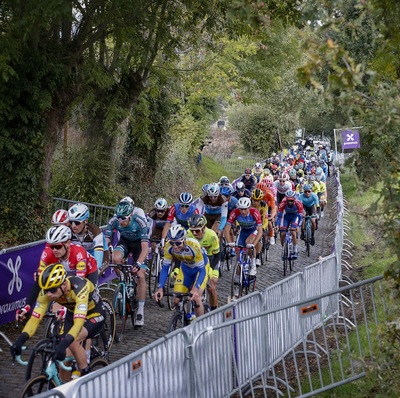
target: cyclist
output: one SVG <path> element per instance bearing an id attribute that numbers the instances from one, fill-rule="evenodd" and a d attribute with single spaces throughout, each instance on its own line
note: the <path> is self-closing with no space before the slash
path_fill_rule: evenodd
<path id="1" fill-rule="evenodd" d="M 139 328 L 144 326 L 144 308 L 146 293 L 146 284 L 145 271 L 147 267 L 145 263 L 148 252 L 148 228 L 146 219 L 134 213 L 134 207 L 131 201 L 123 200 L 116 205 L 116 216 L 111 219 L 108 224 L 105 233 L 108 245 L 111 245 L 111 237 L 114 230 L 118 231 L 120 235 L 119 239 L 112 253 L 112 260 L 113 264 L 123 264 L 131 252 L 134 266 L 134 270 L 138 276 L 138 309 L 135 321 L 135 327 Z"/>
<path id="2" fill-rule="evenodd" d="M 256 275 L 256 261 L 254 248 L 260 240 L 262 235 L 262 220 L 260 212 L 258 210 L 251 206 L 251 202 L 250 198 L 239 198 L 237 207 L 229 216 L 225 229 L 225 236 L 230 246 L 235 246 L 235 242 L 231 240 L 230 230 L 235 222 L 237 222 L 241 228 L 237 240 L 237 246 L 246 247 L 249 249 L 249 255 L 251 259 L 251 266 L 249 271 L 249 275 L 252 276 Z"/>
<path id="3" fill-rule="evenodd" d="M 292 184 L 289 180 L 289 175 L 286 173 L 282 173 L 279 177 L 277 181 L 274 182 L 274 186 L 276 190 L 277 194 L 276 198 L 276 202 L 278 206 L 284 198 L 286 193 L 287 192 L 292 190 L 293 189 Z"/>
<path id="4" fill-rule="evenodd" d="M 37 278 L 49 265 L 60 261 L 64 266 L 68 275 L 75 275 L 88 278 L 95 286 L 97 284 L 98 276 L 97 264 L 95 258 L 88 253 L 84 248 L 78 245 L 71 243 L 71 229 L 65 225 L 52 226 L 46 233 L 46 240 L 47 244 L 42 253 L 38 269 L 34 276 L 34 283 L 28 296 L 26 305 L 16 311 L 16 320 L 23 319 L 33 306 L 40 291 Z"/>
<path id="5" fill-rule="evenodd" d="M 262 224 L 263 234 L 268 235 L 268 207 L 265 201 L 263 200 L 264 196 L 264 192 L 259 188 L 255 188 L 252 193 L 251 204 L 255 208 L 260 212 L 262 220 Z M 261 238 L 255 247 L 256 251 L 256 265 L 258 268 L 261 264 L 260 255 L 262 247 L 261 242 Z"/>
<path id="6" fill-rule="evenodd" d="M 220 187 L 217 183 L 212 183 L 208 185 L 206 193 L 201 196 L 198 202 L 196 207 L 199 213 L 204 214 L 207 221 L 207 227 L 211 228 L 217 234 L 219 238 L 221 238 L 223 229 L 226 223 L 228 212 L 228 200 L 225 196 L 220 193 Z"/>
<path id="7" fill-rule="evenodd" d="M 156 242 L 161 242 L 162 235 L 163 229 L 167 221 L 168 214 L 169 210 L 168 204 L 165 198 L 158 198 L 155 202 L 153 207 L 149 213 L 148 218 L 151 222 L 150 233 L 150 237 L 152 248 L 153 253 L 155 249 Z"/>
<path id="8" fill-rule="evenodd" d="M 69 225 L 68 215 L 68 211 L 63 209 L 57 209 L 52 216 L 52 221 L 51 219 L 52 225 Z"/>
<path id="9" fill-rule="evenodd" d="M 169 210 L 166 223 L 163 229 L 162 234 L 161 245 L 164 246 L 168 231 L 174 221 L 183 226 L 186 230 L 189 227 L 188 222 L 189 218 L 194 214 L 199 212 L 193 202 L 193 196 L 188 192 L 183 192 L 179 195 L 178 202 L 172 205 Z"/>
<path id="10" fill-rule="evenodd" d="M 305 184 L 303 193 L 299 195 L 299 199 L 302 203 L 304 208 L 304 216 L 312 216 L 317 214 L 317 209 L 319 206 L 319 200 L 318 196 L 313 192 L 310 184 Z M 310 242 L 311 245 L 314 245 L 315 243 L 314 233 L 316 229 L 316 218 L 312 218 L 311 221 L 312 230 L 312 234 Z M 300 237 L 303 241 L 305 237 L 304 231 L 305 225 L 305 220 L 304 218 L 301 227 L 301 235 Z"/>
<path id="11" fill-rule="evenodd" d="M 242 197 L 251 197 L 251 191 L 250 191 L 246 188 L 244 183 L 240 181 L 238 181 L 236 185 L 236 189 L 234 193 L 233 192 L 233 197 L 239 199 Z"/>
<path id="12" fill-rule="evenodd" d="M 246 168 L 244 174 L 240 177 L 239 181 L 243 183 L 246 189 L 247 189 L 251 192 L 254 187 L 256 186 L 257 182 L 258 182 L 256 177 L 252 174 L 252 172 L 250 168 Z"/>
<path id="13" fill-rule="evenodd" d="M 252 170 L 252 174 L 256 177 L 258 184 L 264 177 L 263 168 L 261 163 L 259 162 L 257 162 Z"/>
<path id="14" fill-rule="evenodd" d="M 95 287 L 89 280 L 76 276 L 67 276 L 67 271 L 61 263 L 50 264 L 39 276 L 38 283 L 40 290 L 36 306 L 31 317 L 25 326 L 21 334 L 11 347 L 11 352 L 13 356 L 21 354 L 22 347 L 26 341 L 34 335 L 49 305 L 52 300 L 68 309 L 65 317 L 63 338 L 56 347 L 53 356 L 54 360 L 63 360 L 72 353 L 76 360 L 77 370 L 73 372 L 75 377 L 89 373 L 88 361 L 85 350 L 81 344 L 83 340 L 94 337 L 104 324 L 105 313 L 101 299 Z"/>
<path id="15" fill-rule="evenodd" d="M 229 185 L 230 185 L 230 181 L 228 177 L 226 176 L 221 176 L 221 178 L 219 179 L 218 186 L 219 184 L 220 188 L 225 187 Z"/>
<path id="16" fill-rule="evenodd" d="M 207 283 L 209 272 L 209 262 L 206 251 L 202 248 L 199 242 L 195 239 L 187 238 L 187 233 L 185 228 L 179 224 L 175 224 L 169 229 L 167 237 L 168 237 L 164 250 L 164 258 L 163 267 L 160 274 L 158 289 L 155 294 L 155 300 L 158 301 L 163 297 L 163 287 L 168 277 L 168 273 L 173 259 L 176 259 L 181 262 L 181 266 L 175 282 L 174 289 L 174 293 L 192 293 L 191 299 L 194 301 L 195 313 L 197 317 L 204 314 L 204 309 L 202 301 L 202 296 Z M 178 305 L 179 299 L 175 297 L 175 304 Z"/>
<path id="17" fill-rule="evenodd" d="M 68 218 L 72 232 L 71 242 L 82 246 L 96 259 L 98 271 L 100 270 L 103 264 L 104 258 L 104 254 L 105 238 L 101 229 L 96 225 L 88 222 L 90 216 L 90 212 L 87 206 L 81 203 L 76 203 L 68 211 Z M 108 256 L 108 250 L 107 252 L 107 258 Z M 108 258 L 106 260 L 108 264 Z"/>
<path id="18" fill-rule="evenodd" d="M 268 209 L 268 216 L 267 214 L 268 222 L 268 232 L 270 244 L 273 245 L 275 244 L 275 239 L 273 226 L 276 216 L 276 204 L 275 197 L 276 193 L 274 194 L 272 190 L 273 180 L 272 176 L 268 176 L 263 179 L 261 183 L 257 184 L 257 188 L 261 189 L 264 193 L 263 200 L 266 204 Z"/>
<path id="19" fill-rule="evenodd" d="M 286 232 L 291 224 L 292 228 L 291 230 L 293 243 L 293 251 L 290 255 L 292 259 L 298 259 L 297 241 L 297 231 L 302 222 L 303 214 L 303 206 L 302 202 L 296 199 L 296 194 L 293 190 L 286 191 L 285 197 L 280 204 L 278 210 L 276 229 L 280 231 L 281 244 L 283 247 L 285 240 L 286 236 Z"/>
<path id="20" fill-rule="evenodd" d="M 187 236 L 189 238 L 194 238 L 198 240 L 200 244 L 206 251 L 210 263 L 209 278 L 209 282 L 207 285 L 211 310 L 218 308 L 218 296 L 216 288 L 217 286 L 219 276 L 220 256 L 220 248 L 219 239 L 216 233 L 211 229 L 206 227 L 207 221 L 204 215 L 196 214 L 189 219 L 189 228 Z"/>

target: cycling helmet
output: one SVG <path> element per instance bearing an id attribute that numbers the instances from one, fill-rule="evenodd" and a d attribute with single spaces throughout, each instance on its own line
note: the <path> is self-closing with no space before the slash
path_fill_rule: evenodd
<path id="1" fill-rule="evenodd" d="M 226 186 L 221 188 L 220 192 L 225 196 L 231 196 L 233 194 L 234 190 L 231 184 L 230 184 Z"/>
<path id="2" fill-rule="evenodd" d="M 259 188 L 257 188 L 252 191 L 252 199 L 257 200 L 255 201 L 259 201 L 263 199 L 264 195 L 263 191 Z"/>
<path id="3" fill-rule="evenodd" d="M 162 198 L 158 198 L 155 202 L 155 204 L 154 205 L 157 210 L 166 210 L 168 206 L 166 199 Z"/>
<path id="4" fill-rule="evenodd" d="M 219 181 L 219 183 L 222 187 L 223 186 L 230 184 L 230 181 L 228 177 L 226 176 L 222 176 Z"/>
<path id="5" fill-rule="evenodd" d="M 182 192 L 179 196 L 179 203 L 182 204 L 191 204 L 193 200 L 193 195 L 187 192 Z"/>
<path id="6" fill-rule="evenodd" d="M 315 180 L 315 176 L 313 175 L 309 175 L 308 180 L 312 182 L 316 181 Z"/>
<path id="7" fill-rule="evenodd" d="M 212 183 L 211 185 L 210 183 L 207 189 L 207 195 L 211 197 L 217 197 L 220 193 L 220 188 L 218 184 Z"/>
<path id="8" fill-rule="evenodd" d="M 315 162 L 316 160 L 315 156 L 311 156 L 310 159 L 311 162 Z"/>
<path id="9" fill-rule="evenodd" d="M 303 187 L 304 191 L 312 191 L 312 189 L 311 185 L 307 183 L 307 185 L 306 183 Z"/>
<path id="10" fill-rule="evenodd" d="M 266 169 L 263 169 L 264 176 L 266 176 L 270 175 L 271 172 L 269 168 L 264 168 Z"/>
<path id="11" fill-rule="evenodd" d="M 117 205 L 115 210 L 116 212 L 116 216 L 119 217 L 128 217 L 133 211 L 133 206 L 132 202 L 126 201 L 120 201 Z"/>
<path id="12" fill-rule="evenodd" d="M 204 215 L 200 214 L 195 214 L 188 220 L 189 226 L 189 228 L 202 228 L 206 226 L 207 222 L 207 220 Z"/>
<path id="13" fill-rule="evenodd" d="M 289 175 L 287 173 L 283 173 L 279 176 L 279 180 L 285 181 L 289 180 Z"/>
<path id="14" fill-rule="evenodd" d="M 77 203 L 72 206 L 68 211 L 68 217 L 69 221 L 84 221 L 89 219 L 90 213 L 89 209 L 86 205 L 81 203 Z"/>
<path id="15" fill-rule="evenodd" d="M 39 276 L 38 281 L 40 288 L 46 290 L 59 287 L 65 281 L 66 277 L 66 271 L 63 265 L 59 263 L 55 263 L 50 265 L 43 270 Z"/>
<path id="16" fill-rule="evenodd" d="M 53 226 L 47 231 L 46 236 L 46 242 L 51 245 L 62 243 L 66 242 L 71 239 L 71 230 L 68 226 L 64 225 L 60 225 L 56 226 Z"/>
<path id="17" fill-rule="evenodd" d="M 285 193 L 285 196 L 289 199 L 295 199 L 296 193 L 295 191 L 289 190 Z"/>
<path id="18" fill-rule="evenodd" d="M 251 204 L 251 202 L 250 198 L 244 197 L 243 197 L 239 199 L 237 204 L 237 208 L 242 209 L 246 209 L 250 208 Z"/>
<path id="19" fill-rule="evenodd" d="M 53 225 L 64 225 L 68 223 L 68 211 L 63 209 L 59 209 L 52 215 L 52 219 L 51 221 Z"/>
<path id="20" fill-rule="evenodd" d="M 291 177 L 295 177 L 296 175 L 297 174 L 295 169 L 293 168 L 289 170 L 289 176 Z"/>
<path id="21" fill-rule="evenodd" d="M 239 181 L 236 185 L 236 191 L 243 191 L 245 190 L 245 186 L 243 182 Z"/>
<path id="22" fill-rule="evenodd" d="M 252 174 L 252 172 L 250 168 L 246 168 L 244 173 L 247 174 Z"/>
<path id="23" fill-rule="evenodd" d="M 321 167 L 317 167 L 316 171 L 316 175 L 321 175 L 323 173 L 323 169 Z"/>
<path id="24" fill-rule="evenodd" d="M 178 224 L 172 226 L 171 227 L 168 231 L 167 235 L 168 239 L 173 241 L 182 240 L 186 237 L 186 230 L 182 225 Z"/>
<path id="25" fill-rule="evenodd" d="M 202 192 L 204 192 L 204 194 L 207 190 L 209 184 L 204 184 L 202 188 Z"/>
<path id="26" fill-rule="evenodd" d="M 129 196 L 124 197 L 123 200 L 122 198 L 120 202 L 125 201 L 129 202 L 133 205 L 132 206 L 134 205 L 134 200 Z"/>

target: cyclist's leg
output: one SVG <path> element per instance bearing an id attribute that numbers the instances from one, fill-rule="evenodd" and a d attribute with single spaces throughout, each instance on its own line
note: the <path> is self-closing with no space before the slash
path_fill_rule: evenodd
<path id="1" fill-rule="evenodd" d="M 218 299 L 217 286 L 219 275 L 219 268 L 218 266 L 213 269 L 210 266 L 209 275 L 209 279 L 207 287 L 209 296 L 209 300 L 212 311 L 218 307 Z"/>

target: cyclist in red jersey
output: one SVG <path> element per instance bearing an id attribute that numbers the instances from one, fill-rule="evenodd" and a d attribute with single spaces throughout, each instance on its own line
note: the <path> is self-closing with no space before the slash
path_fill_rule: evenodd
<path id="1" fill-rule="evenodd" d="M 47 244 L 41 255 L 39 266 L 34 278 L 34 284 L 27 298 L 27 303 L 25 307 L 17 310 L 16 319 L 23 318 L 27 312 L 29 312 L 36 300 L 40 291 L 40 288 L 37 281 L 37 277 L 50 265 L 56 263 L 61 263 L 64 267 L 68 276 L 74 275 L 88 278 L 96 287 L 98 279 L 98 271 L 96 259 L 87 252 L 82 246 L 71 243 L 71 229 L 65 225 L 58 225 L 50 228 L 46 234 L 46 240 Z"/>

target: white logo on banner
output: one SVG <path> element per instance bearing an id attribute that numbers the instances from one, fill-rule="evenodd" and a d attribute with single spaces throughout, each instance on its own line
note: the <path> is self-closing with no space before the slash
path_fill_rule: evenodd
<path id="1" fill-rule="evenodd" d="M 346 134 L 347 138 L 345 139 L 348 141 L 354 141 L 354 134 L 352 133 L 350 134 Z"/>
<path id="2" fill-rule="evenodd" d="M 22 285 L 22 279 L 19 277 L 18 272 L 21 266 L 21 258 L 19 255 L 16 260 L 15 267 L 14 267 L 12 259 L 8 259 L 7 265 L 12 274 L 12 280 L 9 282 L 8 287 L 8 291 L 9 295 L 12 295 L 14 288 L 14 283 L 16 288 L 17 292 L 21 291 Z"/>

